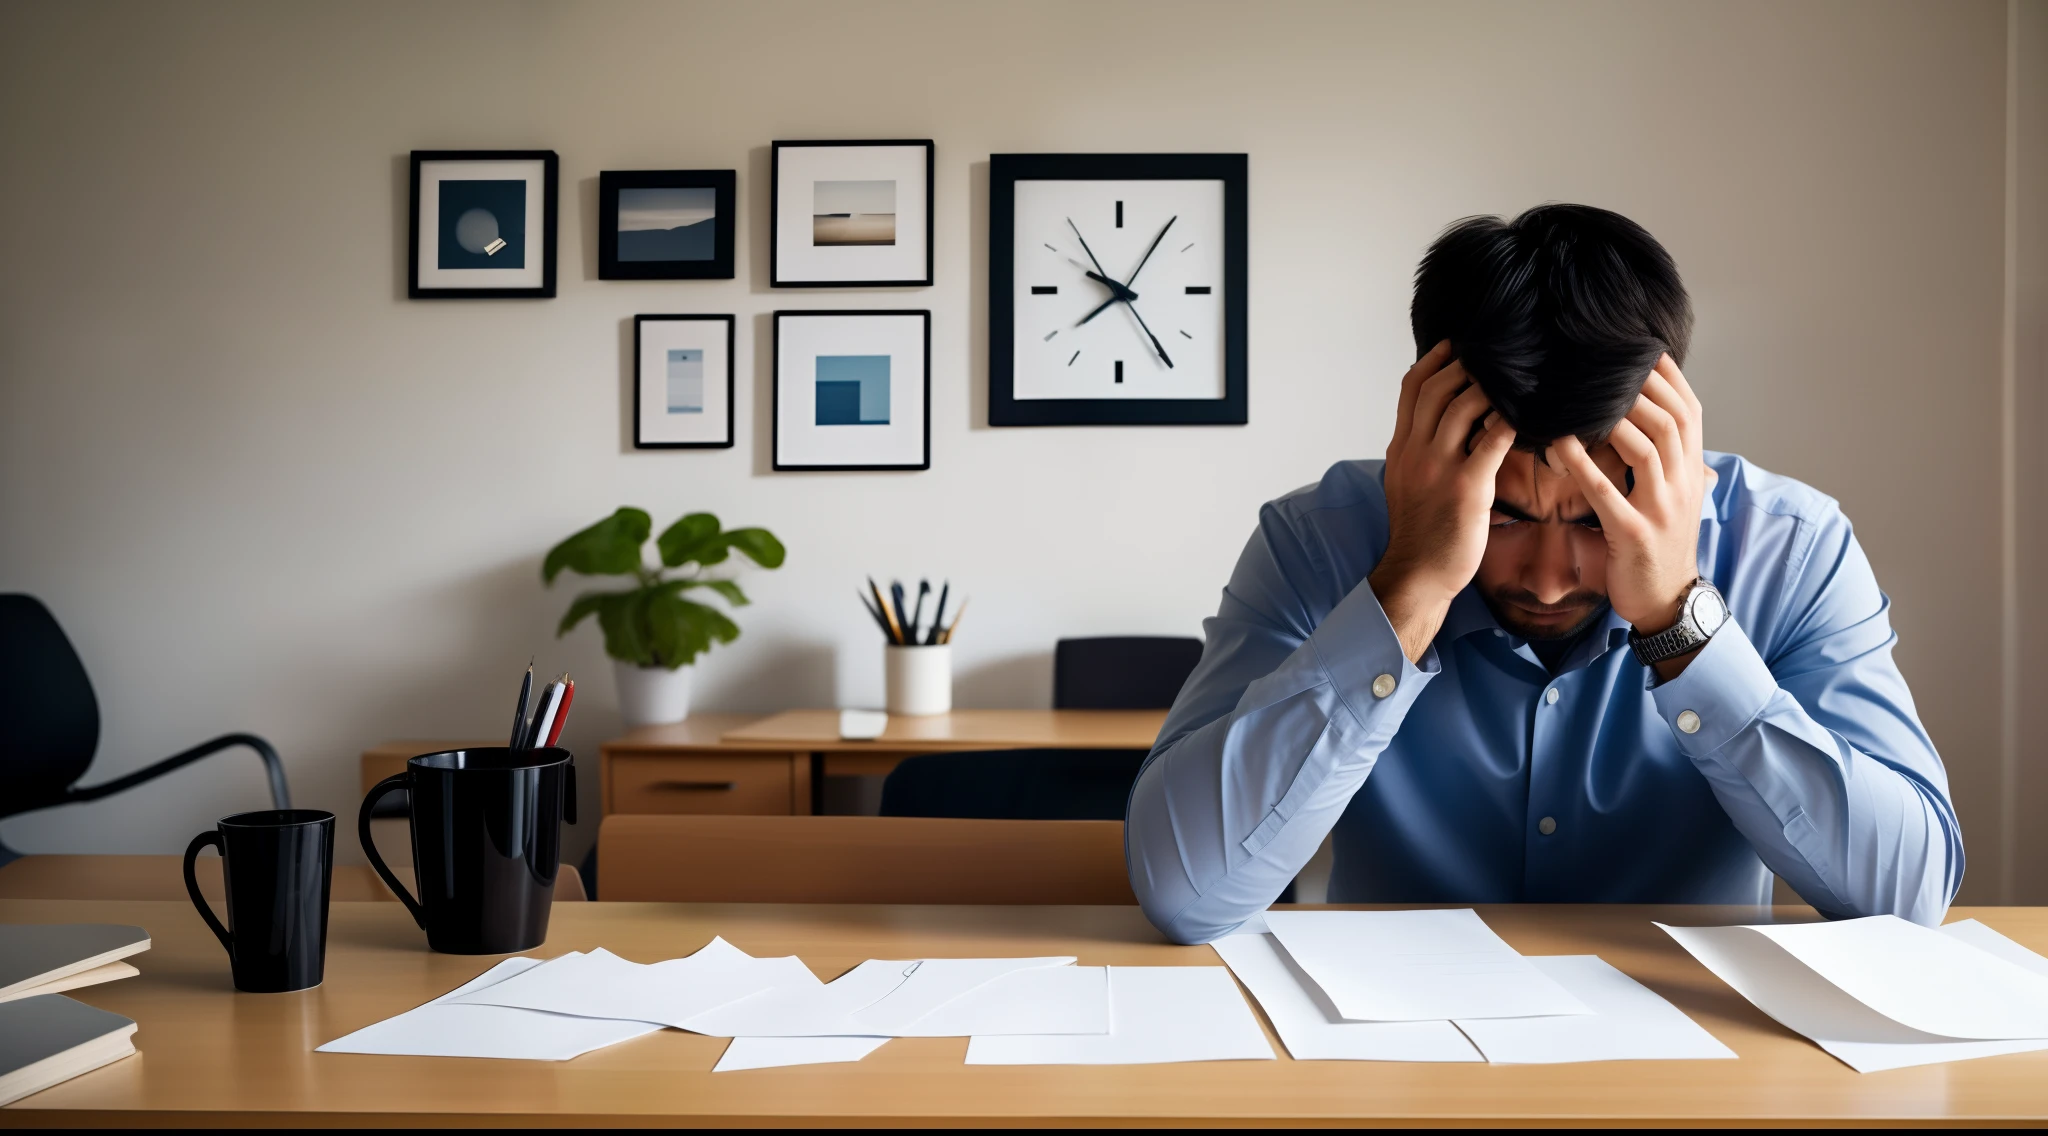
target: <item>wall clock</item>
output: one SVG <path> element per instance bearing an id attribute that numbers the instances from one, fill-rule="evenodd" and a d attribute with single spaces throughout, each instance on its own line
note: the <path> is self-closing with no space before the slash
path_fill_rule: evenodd
<path id="1" fill-rule="evenodd" d="M 1085 424 L 1244 424 L 1247 420 L 1247 156 L 1242 154 L 996 155 L 990 161 L 990 425 Z"/>

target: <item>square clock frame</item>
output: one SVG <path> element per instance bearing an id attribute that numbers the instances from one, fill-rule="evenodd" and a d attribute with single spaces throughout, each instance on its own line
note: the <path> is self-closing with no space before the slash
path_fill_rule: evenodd
<path id="1" fill-rule="evenodd" d="M 995 426 L 1098 424 L 1245 424 L 1247 420 L 1247 156 L 1243 154 L 997 154 L 991 158 L 989 255 L 990 425 Z"/>

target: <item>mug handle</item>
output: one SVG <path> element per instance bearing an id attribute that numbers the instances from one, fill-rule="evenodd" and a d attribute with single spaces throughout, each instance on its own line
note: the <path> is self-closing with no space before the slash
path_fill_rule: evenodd
<path id="1" fill-rule="evenodd" d="M 390 776 L 377 783 L 365 797 L 360 807 L 358 827 L 360 844 L 374 869 L 407 908 L 419 927 L 425 928 L 424 914 L 421 905 L 392 873 L 379 853 L 371 835 L 370 822 L 375 803 L 388 792 L 408 787 L 410 780 L 410 772 L 401 772 Z"/>
<path id="2" fill-rule="evenodd" d="M 196 836 L 185 851 L 183 862 L 183 877 L 190 897 L 204 921 L 218 938 L 232 961 L 234 956 L 234 948 L 230 935 L 211 910 L 196 880 L 195 867 L 197 856 L 201 849 L 211 844 L 223 858 L 223 876 L 225 880 L 224 847 L 218 830 L 209 830 Z"/>
<path id="3" fill-rule="evenodd" d="M 577 773 L 573 760 L 566 764 L 566 820 L 568 824 L 573 825 L 577 824 Z"/>

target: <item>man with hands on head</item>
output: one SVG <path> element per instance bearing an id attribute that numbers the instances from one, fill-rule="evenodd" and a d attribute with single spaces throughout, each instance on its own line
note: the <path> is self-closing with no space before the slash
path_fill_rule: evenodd
<path id="1" fill-rule="evenodd" d="M 1331 902 L 1769 902 L 1773 872 L 1832 918 L 1886 913 L 1937 924 L 1960 883 L 1965 858 L 1943 768 L 1892 658 L 1888 603 L 1836 502 L 1810 488 L 1702 446 L 1702 405 L 1681 370 L 1691 329 L 1691 308 L 1671 257 L 1647 232 L 1617 213 L 1550 204 L 1513 219 L 1470 218 L 1445 231 L 1418 268 L 1412 319 L 1420 358 L 1405 376 L 1385 461 L 1341 461 L 1313 485 L 1268 504 L 1206 629 L 1206 646 L 1131 794 L 1126 850 L 1134 889 L 1150 919 L 1178 942 L 1214 940 L 1273 902 L 1329 835 L 1334 841 Z"/>

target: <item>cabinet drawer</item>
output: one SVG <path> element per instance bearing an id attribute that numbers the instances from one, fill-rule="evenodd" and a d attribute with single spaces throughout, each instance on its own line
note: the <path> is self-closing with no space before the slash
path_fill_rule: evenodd
<path id="1" fill-rule="evenodd" d="M 617 756 L 610 761 L 612 809 L 616 813 L 786 815 L 791 814 L 795 778 L 791 756 L 783 754 L 758 756 Z"/>

